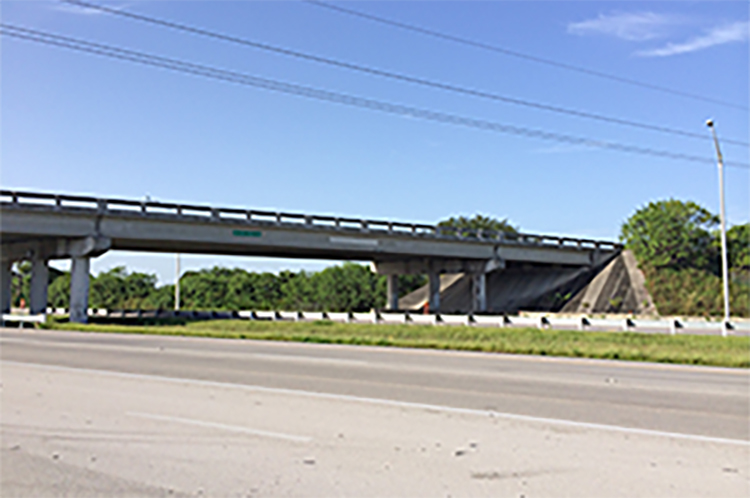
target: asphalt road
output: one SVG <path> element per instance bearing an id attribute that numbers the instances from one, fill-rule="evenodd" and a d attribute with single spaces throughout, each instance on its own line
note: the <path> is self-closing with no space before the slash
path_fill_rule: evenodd
<path id="1" fill-rule="evenodd" d="M 247 341 L 1 329 L 0 336 L 2 367 L 2 496 L 74 495 L 207 496 L 453 495 L 516 496 L 747 496 L 750 492 L 750 378 L 746 370 L 454 352 Z"/>

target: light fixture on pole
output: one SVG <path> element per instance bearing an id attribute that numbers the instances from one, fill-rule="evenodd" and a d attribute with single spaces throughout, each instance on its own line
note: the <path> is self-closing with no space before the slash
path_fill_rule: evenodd
<path id="1" fill-rule="evenodd" d="M 720 205 L 720 221 L 721 243 L 722 274 L 724 307 L 724 314 L 722 322 L 722 335 L 726 336 L 728 332 L 730 314 L 729 295 L 728 266 L 726 231 L 726 223 L 724 193 L 724 172 L 723 157 L 720 150 L 719 143 L 715 129 L 713 120 L 710 119 L 706 121 L 706 125 L 711 129 L 717 156 L 719 179 Z"/>

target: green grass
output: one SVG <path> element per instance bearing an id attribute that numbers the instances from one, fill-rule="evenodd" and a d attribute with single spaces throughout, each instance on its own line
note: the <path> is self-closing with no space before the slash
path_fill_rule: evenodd
<path id="1" fill-rule="evenodd" d="M 49 328 L 90 332 L 193 336 L 235 339 L 248 339 L 443 349 L 622 360 L 750 368 L 750 337 L 735 337 L 589 332 L 546 330 L 531 328 L 485 328 L 462 326 L 448 326 L 345 324 L 323 321 L 307 323 L 231 320 L 216 320 L 152 325 L 78 324 L 50 321 L 44 327 Z"/>

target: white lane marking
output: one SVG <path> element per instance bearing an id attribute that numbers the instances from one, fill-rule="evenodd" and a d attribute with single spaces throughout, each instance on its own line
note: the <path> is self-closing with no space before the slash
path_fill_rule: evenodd
<path id="1" fill-rule="evenodd" d="M 11 343 L 31 344 L 37 346 L 76 349 L 88 349 L 99 350 L 143 352 L 156 354 L 163 353 L 193 356 L 210 356 L 244 358 L 256 358 L 261 360 L 280 361 L 292 361 L 323 364 L 354 366 L 365 366 L 370 364 L 366 361 L 328 357 L 306 356 L 302 355 L 267 353 L 256 353 L 209 351 L 196 351 L 177 348 L 170 346 L 165 347 L 118 344 L 62 343 L 50 343 L 18 338 L 10 338 L 0 337 L 0 344 L 4 342 Z"/>
<path id="2" fill-rule="evenodd" d="M 6 365 L 27 367 L 76 373 L 94 374 L 139 380 L 159 381 L 180 384 L 190 384 L 208 387 L 235 388 L 255 392 L 290 395 L 332 400 L 364 403 L 402 408 L 411 408 L 457 414 L 486 416 L 511 420 L 571 427 L 659 437 L 664 437 L 711 443 L 750 446 L 750 441 L 746 440 L 723 438 L 620 426 L 532 416 L 486 410 L 452 407 L 448 406 L 346 395 L 251 385 L 193 379 L 180 378 L 147 374 L 140 374 L 93 369 L 10 361 L 2 361 Z"/>
<path id="3" fill-rule="evenodd" d="M 178 423 L 203 427 L 217 429 L 248 434 L 265 437 L 281 439 L 297 442 L 309 442 L 313 439 L 311 437 L 286 434 L 254 429 L 246 427 L 186 418 L 140 412 L 127 412 L 126 415 L 134 417 L 142 418 L 160 421 Z"/>
<path id="4" fill-rule="evenodd" d="M 261 353 L 249 353 L 247 356 L 260 359 L 279 361 L 292 361 L 329 364 L 339 364 L 353 366 L 357 366 L 368 365 L 368 362 L 360 360 L 344 359 L 325 357 L 319 357 L 295 355 L 283 354 Z"/>

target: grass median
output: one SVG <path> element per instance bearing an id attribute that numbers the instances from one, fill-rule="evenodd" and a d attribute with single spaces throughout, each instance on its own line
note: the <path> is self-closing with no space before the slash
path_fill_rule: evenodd
<path id="1" fill-rule="evenodd" d="M 750 337 L 734 337 L 650 334 L 617 332 L 612 333 L 547 330 L 532 328 L 491 328 L 460 326 L 439 326 L 395 324 L 343 324 L 326 321 L 310 322 L 285 322 L 230 320 L 212 320 L 148 325 L 92 324 L 85 325 L 51 321 L 43 327 L 48 328 L 91 332 L 168 335 L 238 339 L 275 340 L 281 341 L 442 349 L 587 358 L 609 359 L 746 368 L 750 368 Z"/>

